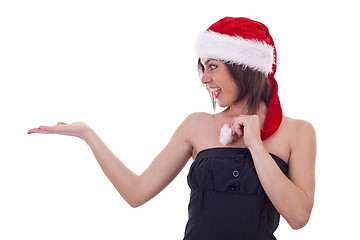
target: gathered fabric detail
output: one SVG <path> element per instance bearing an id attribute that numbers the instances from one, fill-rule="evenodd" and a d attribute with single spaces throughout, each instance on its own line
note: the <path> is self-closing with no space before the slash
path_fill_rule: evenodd
<path id="1" fill-rule="evenodd" d="M 260 239 L 275 239 L 273 233 L 277 228 L 279 221 L 279 214 L 271 203 L 264 190 L 257 175 L 250 151 L 244 148 L 216 148 L 206 149 L 198 153 L 197 157 L 190 167 L 188 177 L 187 175 L 188 184 L 191 190 L 190 200 L 188 209 L 189 213 L 189 218 L 185 232 L 185 239 L 197 240 L 242 239 Z M 288 168 L 287 164 L 277 156 L 271 154 L 274 160 L 285 175 L 287 174 Z"/>

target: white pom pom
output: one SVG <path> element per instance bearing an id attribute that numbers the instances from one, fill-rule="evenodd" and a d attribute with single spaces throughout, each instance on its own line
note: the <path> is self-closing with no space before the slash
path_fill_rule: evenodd
<path id="1" fill-rule="evenodd" d="M 234 136 L 233 138 L 231 129 L 228 124 L 224 124 L 222 128 L 221 127 L 220 137 L 219 135 L 220 142 L 221 144 L 226 145 L 230 143 L 234 140 Z"/>

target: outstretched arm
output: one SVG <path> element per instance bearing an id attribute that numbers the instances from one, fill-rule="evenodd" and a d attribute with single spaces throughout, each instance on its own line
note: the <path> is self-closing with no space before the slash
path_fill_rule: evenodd
<path id="1" fill-rule="evenodd" d="M 192 150 L 192 146 L 188 138 L 187 129 L 189 125 L 186 119 L 178 128 L 167 145 L 158 155 L 144 172 L 140 176 L 134 173 L 125 166 L 109 149 L 96 133 L 96 132 L 84 123 L 74 123 L 70 124 L 60 123 L 54 126 L 43 126 L 29 130 L 30 133 L 57 134 L 75 136 L 84 140 L 89 146 L 93 152 L 98 162 L 105 174 L 124 199 L 133 207 L 137 207 L 148 201 L 155 196 L 169 184 L 178 174 L 185 165 L 191 156 Z"/>

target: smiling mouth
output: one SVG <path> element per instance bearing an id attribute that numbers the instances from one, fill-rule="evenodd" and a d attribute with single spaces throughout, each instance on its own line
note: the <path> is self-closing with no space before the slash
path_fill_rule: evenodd
<path id="1" fill-rule="evenodd" d="M 209 90 L 213 95 L 215 98 L 218 98 L 221 93 L 222 89 L 221 91 L 221 88 L 209 88 Z"/>

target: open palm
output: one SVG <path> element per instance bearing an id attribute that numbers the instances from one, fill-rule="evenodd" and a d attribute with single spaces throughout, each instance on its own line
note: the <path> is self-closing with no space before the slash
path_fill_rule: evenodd
<path id="1" fill-rule="evenodd" d="M 28 134 L 36 133 L 43 134 L 58 134 L 62 135 L 75 136 L 81 138 L 82 138 L 85 132 L 89 129 L 88 125 L 82 122 L 76 122 L 69 124 L 63 122 L 59 122 L 54 126 L 41 126 L 37 128 L 29 129 Z"/>

